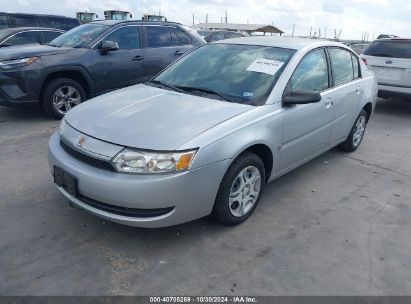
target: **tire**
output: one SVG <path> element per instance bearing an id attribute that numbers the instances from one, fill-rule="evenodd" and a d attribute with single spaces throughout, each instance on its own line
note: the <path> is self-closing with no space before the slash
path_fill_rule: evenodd
<path id="1" fill-rule="evenodd" d="M 46 114 L 55 119 L 61 119 L 65 114 L 69 110 L 74 106 L 79 104 L 86 99 L 86 94 L 84 89 L 81 84 L 74 80 L 67 78 L 59 78 L 52 80 L 46 84 L 41 95 L 41 102 Z M 58 109 L 58 105 L 62 105 L 61 107 L 62 108 Z"/>
<path id="2" fill-rule="evenodd" d="M 359 147 L 362 141 L 365 131 L 368 120 L 367 114 L 363 108 L 360 113 L 356 120 L 348 137 L 343 143 L 339 145 L 340 149 L 346 152 L 352 152 L 356 151 Z M 357 128 L 362 128 L 360 129 Z"/>
<path id="3" fill-rule="evenodd" d="M 252 153 L 245 153 L 235 160 L 231 165 L 225 174 L 219 188 L 210 218 L 225 225 L 236 225 L 246 220 L 253 212 L 257 206 L 261 198 L 263 192 L 265 181 L 265 171 L 264 164 L 258 156 Z M 245 176 L 251 177 L 246 183 Z M 242 178 L 238 177 L 241 173 Z M 252 178 L 251 174 L 254 174 Z"/>

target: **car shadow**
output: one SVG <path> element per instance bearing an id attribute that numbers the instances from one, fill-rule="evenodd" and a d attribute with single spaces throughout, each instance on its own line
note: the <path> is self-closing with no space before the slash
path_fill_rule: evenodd
<path id="1" fill-rule="evenodd" d="M 12 108 L 4 107 L 0 106 L 0 122 L 9 122 L 14 121 L 12 122 L 23 121 L 28 122 L 33 121 L 31 122 L 42 121 L 47 121 L 51 120 L 42 110 L 41 108 L 35 105 L 26 106 L 21 108 Z"/>
<path id="2" fill-rule="evenodd" d="M 381 114 L 387 115 L 404 116 L 402 117 L 409 116 L 411 113 L 411 99 L 405 99 L 393 98 L 385 99 L 379 98 L 377 101 L 375 112 Z"/>

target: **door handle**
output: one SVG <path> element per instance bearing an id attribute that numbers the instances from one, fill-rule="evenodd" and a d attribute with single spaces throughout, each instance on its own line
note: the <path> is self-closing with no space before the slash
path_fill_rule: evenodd
<path id="1" fill-rule="evenodd" d="M 356 91 L 356 92 L 358 95 L 361 94 L 362 91 L 361 88 L 357 88 Z"/>
<path id="2" fill-rule="evenodd" d="M 184 54 L 182 51 L 177 51 L 173 54 L 176 56 L 180 56 Z"/>
<path id="3" fill-rule="evenodd" d="M 329 109 L 327 108 L 329 108 L 334 104 L 332 100 L 330 99 L 332 98 L 327 98 L 325 101 L 325 108 Z"/>
<path id="4" fill-rule="evenodd" d="M 144 57 L 140 55 L 138 55 L 134 57 L 131 59 L 134 61 L 140 61 L 144 59 Z"/>

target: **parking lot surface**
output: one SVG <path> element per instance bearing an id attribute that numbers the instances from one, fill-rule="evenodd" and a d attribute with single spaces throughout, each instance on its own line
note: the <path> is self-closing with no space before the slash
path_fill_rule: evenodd
<path id="1" fill-rule="evenodd" d="M 47 140 L 59 123 L 49 120 L 37 109 L 23 110 L 0 108 L 0 294 L 5 295 L 208 295 L 216 294 L 240 295 L 411 295 L 411 101 L 392 100 L 379 100 L 375 114 L 368 126 L 365 138 L 359 150 L 351 155 L 335 149 L 268 185 L 259 206 L 247 222 L 235 227 L 224 227 L 204 219 L 174 227 L 150 230 L 123 226 L 108 222 L 69 206 L 65 199 L 55 190 L 47 163 Z"/>

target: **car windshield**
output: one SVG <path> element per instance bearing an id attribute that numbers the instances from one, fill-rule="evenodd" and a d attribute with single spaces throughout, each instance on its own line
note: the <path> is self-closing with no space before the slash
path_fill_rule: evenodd
<path id="1" fill-rule="evenodd" d="M 193 94 L 198 93 L 206 94 L 211 97 L 237 103 L 255 105 L 261 105 L 265 103 L 267 98 L 286 65 L 294 54 L 296 50 L 262 46 L 227 44 L 212 44 L 203 46 L 179 60 L 154 79 L 151 83 L 162 85 L 169 88 Z"/>
<path id="2" fill-rule="evenodd" d="M 89 43 L 95 39 L 106 30 L 110 27 L 109 26 L 98 24 L 85 24 L 87 25 L 82 25 L 75 28 L 63 34 L 50 42 L 49 45 L 59 47 L 68 47 L 79 48 L 87 46 Z"/>

